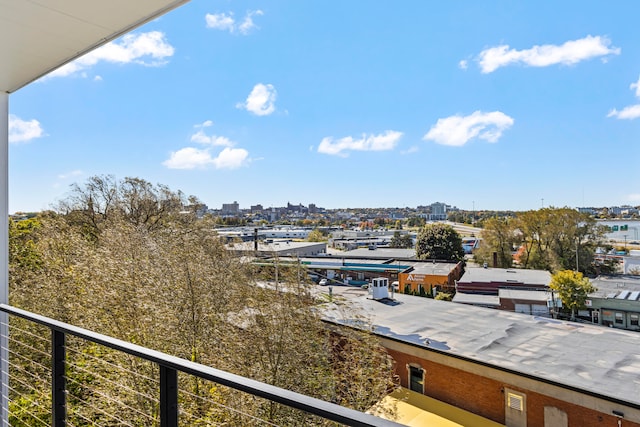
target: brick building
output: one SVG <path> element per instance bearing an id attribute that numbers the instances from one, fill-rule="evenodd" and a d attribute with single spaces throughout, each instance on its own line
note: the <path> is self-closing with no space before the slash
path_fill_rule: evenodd
<path id="1" fill-rule="evenodd" d="M 640 334 L 597 326 L 572 323 L 397 294 L 392 304 L 368 299 L 365 292 L 350 288 L 336 288 L 333 293 L 339 293 L 351 310 L 329 306 L 325 312 L 325 320 L 337 324 L 354 324 L 355 319 L 345 318 L 345 312 L 371 319 L 376 334 L 395 361 L 395 368 L 402 386 L 505 425 L 518 427 L 533 426 L 560 427 L 581 426 L 627 426 L 640 427 Z"/>

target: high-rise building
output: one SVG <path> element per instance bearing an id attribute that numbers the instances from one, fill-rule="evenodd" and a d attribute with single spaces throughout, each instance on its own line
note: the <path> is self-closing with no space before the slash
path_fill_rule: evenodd
<path id="1" fill-rule="evenodd" d="M 239 212 L 239 205 L 237 201 L 232 202 L 234 203 L 224 204 L 222 206 L 222 213 L 228 215 L 237 215 Z"/>

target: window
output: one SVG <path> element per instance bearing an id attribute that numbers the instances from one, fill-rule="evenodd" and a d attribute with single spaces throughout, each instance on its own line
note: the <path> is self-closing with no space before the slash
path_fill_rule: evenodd
<path id="1" fill-rule="evenodd" d="M 410 390 L 421 393 L 424 393 L 424 371 L 421 367 L 409 366 L 409 386 Z"/>
<path id="2" fill-rule="evenodd" d="M 637 314 L 631 314 L 630 317 L 630 325 L 633 326 L 639 326 L 639 315 Z"/>
<path id="3" fill-rule="evenodd" d="M 623 313 L 617 312 L 615 314 L 615 323 L 618 324 L 623 324 Z"/>

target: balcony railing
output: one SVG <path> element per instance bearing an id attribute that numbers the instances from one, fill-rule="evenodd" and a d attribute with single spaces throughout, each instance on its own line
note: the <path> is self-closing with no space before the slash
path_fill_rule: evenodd
<path id="1" fill-rule="evenodd" d="M 69 388 L 76 390 L 90 387 L 90 384 L 83 384 L 83 378 L 88 382 L 94 381 L 99 374 L 89 372 L 83 364 L 75 368 L 82 370 L 82 375 L 69 376 L 68 352 L 72 351 L 68 340 L 79 340 L 126 355 L 142 363 L 154 366 L 149 372 L 157 373 L 157 378 L 144 378 L 147 384 L 151 383 L 157 392 L 154 397 L 131 389 L 139 398 L 153 401 L 155 416 L 146 419 L 128 422 L 122 414 L 100 414 L 101 423 L 84 417 L 79 425 L 158 425 L 162 427 L 174 427 L 180 425 L 197 425 L 197 418 L 191 417 L 188 422 L 181 418 L 180 391 L 178 377 L 196 378 L 246 393 L 254 399 L 259 398 L 302 411 L 325 420 L 352 426 L 400 426 L 400 424 L 321 400 L 200 364 L 64 323 L 1 303 L 0 312 L 5 312 L 10 316 L 24 319 L 19 327 L 10 322 L 10 328 L 20 328 L 22 324 L 31 325 L 18 330 L 22 335 L 29 334 L 38 339 L 47 341 L 44 346 L 51 354 L 10 338 L 15 332 L 1 338 L 9 347 L 9 387 L 12 398 L 19 399 L 18 390 L 34 386 L 37 376 L 14 386 L 11 372 L 25 363 L 12 363 L 12 359 L 22 358 L 38 364 L 37 369 L 47 369 L 50 373 L 50 411 L 45 420 L 33 413 L 33 418 L 45 425 L 68 426 L 68 410 Z M 32 333 L 24 329 L 33 327 L 50 330 L 50 338 L 42 338 L 42 333 Z M 265 420 L 256 419 L 252 414 L 242 414 L 252 419 L 251 424 L 275 425 Z M 92 404 L 75 398 L 74 405 L 87 405 Z M 20 421 L 12 424 L 19 425 L 34 425 L 38 423 Z M 27 346 L 26 355 L 16 348 Z M 93 357 L 100 359 L 101 352 L 97 352 Z M 14 418 L 19 419 L 19 414 L 10 414 Z M 27 372 L 20 372 L 24 378 Z M 50 362 L 50 366 L 43 366 Z M 116 385 L 121 388 L 126 386 Z"/>

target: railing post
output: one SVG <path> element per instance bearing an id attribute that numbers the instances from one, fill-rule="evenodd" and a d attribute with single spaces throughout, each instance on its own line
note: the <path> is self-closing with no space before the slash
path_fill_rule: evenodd
<path id="1" fill-rule="evenodd" d="M 178 427 L 178 379 L 176 370 L 160 365 L 160 427 Z"/>
<path id="2" fill-rule="evenodd" d="M 66 376 L 65 378 L 66 362 L 65 335 L 63 332 L 52 330 L 52 425 L 55 427 L 66 427 Z"/>

